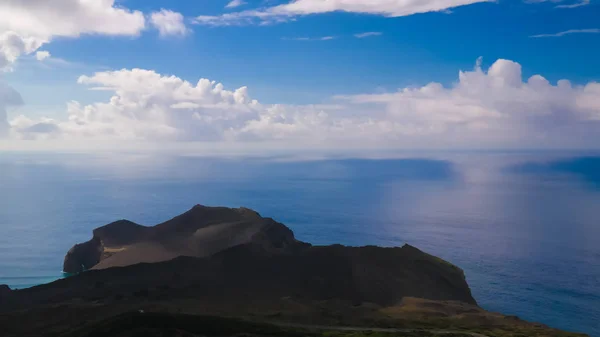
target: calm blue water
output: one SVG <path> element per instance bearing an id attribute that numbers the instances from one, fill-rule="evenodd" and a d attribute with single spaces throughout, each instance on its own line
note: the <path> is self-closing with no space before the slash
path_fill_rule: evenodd
<path id="1" fill-rule="evenodd" d="M 89 240 L 92 229 L 118 219 L 125 218 L 146 225 L 153 225 L 185 211 L 195 204 L 251 207 L 290 226 L 299 239 L 316 244 L 380 245 L 393 246 L 409 243 L 461 266 L 465 271 L 475 297 L 482 307 L 561 328 L 600 336 L 600 156 L 571 153 L 499 153 L 405 154 L 409 159 L 379 160 L 331 160 L 295 161 L 276 159 L 223 159 L 128 156 L 29 155 L 0 153 L 0 281 L 18 289 L 60 278 L 64 254 L 74 243 Z"/>

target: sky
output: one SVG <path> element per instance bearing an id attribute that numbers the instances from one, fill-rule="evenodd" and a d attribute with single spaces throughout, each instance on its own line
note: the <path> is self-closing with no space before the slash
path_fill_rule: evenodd
<path id="1" fill-rule="evenodd" d="M 97 151 L 112 150 L 261 151 L 362 150 L 430 149 L 599 149 L 600 145 L 600 5 L 597 0 L 267 0 L 0 0 L 0 150 Z"/>

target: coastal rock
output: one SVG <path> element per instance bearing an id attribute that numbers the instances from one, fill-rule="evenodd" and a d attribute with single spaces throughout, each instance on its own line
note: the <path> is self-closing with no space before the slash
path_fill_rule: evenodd
<path id="1" fill-rule="evenodd" d="M 87 242 L 73 246 L 67 253 L 64 260 L 63 267 L 64 272 L 73 274 L 82 272 L 91 268 L 99 262 L 103 252 L 102 244 L 100 239 L 94 237 L 93 239 Z"/>
<path id="2" fill-rule="evenodd" d="M 254 295 L 256 299 L 295 294 L 314 300 L 336 299 L 356 303 L 372 303 L 383 306 L 396 305 L 406 296 L 436 300 L 453 300 L 471 304 L 476 304 L 460 268 L 409 245 L 399 248 L 327 246 L 318 247 L 296 240 L 293 232 L 286 226 L 247 208 L 235 209 L 197 205 L 183 214 L 153 227 L 146 227 L 124 220 L 116 222 L 94 230 L 92 240 L 75 246 L 65 257 L 65 271 L 76 272 L 89 269 L 106 272 L 80 275 L 88 281 L 63 280 L 69 284 L 67 292 L 55 297 L 66 298 L 81 296 L 94 296 L 96 289 L 87 289 L 89 283 L 105 285 L 98 290 L 104 292 L 113 286 L 115 293 L 126 287 L 130 293 L 147 293 L 147 287 L 168 285 L 169 289 L 183 289 L 194 283 L 194 289 L 203 289 L 197 294 L 191 290 L 185 292 L 189 296 L 198 296 L 204 300 L 207 294 L 226 291 L 228 295 L 222 300 L 237 304 L 233 294 L 243 292 L 242 300 Z M 115 270 L 109 268 L 118 266 L 131 268 Z M 150 263 L 141 267 L 139 263 Z"/>
<path id="3" fill-rule="evenodd" d="M 168 284 L 172 288 L 184 288 L 191 283 L 198 285 L 204 284 L 203 289 L 238 291 L 242 289 L 257 296 L 284 296 L 296 293 L 315 300 L 335 298 L 358 303 L 366 302 L 392 306 L 406 296 L 438 300 L 454 300 L 475 304 L 463 272 L 460 268 L 409 245 L 399 248 L 327 246 L 317 247 L 298 241 L 288 227 L 247 208 L 235 209 L 197 205 L 183 214 L 153 227 L 146 227 L 124 220 L 112 223 L 94 230 L 92 240 L 75 246 L 67 254 L 64 267 L 66 272 L 78 272 L 89 269 L 100 270 L 118 266 L 123 267 L 146 263 L 165 262 L 144 267 L 144 272 L 107 271 L 94 277 L 94 282 L 132 287 L 132 292 L 139 292 L 148 285 Z M 172 280 L 168 276 L 173 269 L 185 274 Z M 71 296 L 81 284 L 76 283 L 68 288 Z M 182 260 L 177 257 L 193 257 L 202 259 Z M 85 293 L 90 296 L 91 291 L 82 285 Z M 133 275 L 138 285 L 128 279 Z M 70 279 L 64 282 L 75 282 Z"/>
<path id="4" fill-rule="evenodd" d="M 129 221 L 123 220 L 95 229 L 91 240 L 74 246 L 65 257 L 63 268 L 64 272 L 75 273 L 90 269 L 104 269 L 112 267 L 122 267 L 140 263 L 151 263 L 171 260 L 180 256 L 205 257 L 241 244 L 252 243 L 267 251 L 276 252 L 294 251 L 309 246 L 296 240 L 292 231 L 283 225 L 269 218 L 263 218 L 255 211 L 245 208 L 234 209 L 221 207 L 208 207 L 196 204 L 191 210 L 164 223 L 151 227 L 145 227 Z"/>
<path id="5" fill-rule="evenodd" d="M 0 285 L 0 308 L 10 306 L 15 304 L 15 298 L 14 293 L 8 285 Z"/>
<path id="6" fill-rule="evenodd" d="M 6 285 L 2 284 L 1 286 L 0 284 L 0 299 L 7 297 L 10 295 L 11 295 L 12 291 L 8 285 Z"/>

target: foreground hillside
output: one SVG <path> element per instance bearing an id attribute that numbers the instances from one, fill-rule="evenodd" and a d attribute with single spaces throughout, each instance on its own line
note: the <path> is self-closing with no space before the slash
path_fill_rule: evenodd
<path id="1" fill-rule="evenodd" d="M 0 325 L 5 336 L 231 336 L 235 335 L 296 336 L 344 336 L 381 335 L 424 336 L 446 334 L 462 336 L 570 336 L 565 333 L 510 317 L 487 312 L 477 306 L 460 268 L 408 245 L 398 248 L 326 246 L 318 247 L 298 241 L 287 227 L 250 210 L 197 206 L 182 215 L 153 227 L 145 227 L 126 221 L 120 221 L 94 230 L 92 240 L 74 247 L 65 256 L 65 270 L 92 269 L 72 277 L 29 289 L 15 291 L 0 287 Z M 216 316 L 242 318 L 246 321 L 211 318 Z M 340 326 L 356 327 L 348 331 Z M 368 331 L 375 328 L 388 328 L 383 330 Z"/>

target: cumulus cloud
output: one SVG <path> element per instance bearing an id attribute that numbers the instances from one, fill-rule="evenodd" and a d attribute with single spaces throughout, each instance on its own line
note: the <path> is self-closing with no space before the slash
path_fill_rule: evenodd
<path id="1" fill-rule="evenodd" d="M 27 138 L 32 137 L 31 130 L 39 132 L 49 128 L 53 131 L 52 137 L 81 137 L 107 139 L 132 139 L 213 140 L 222 138 L 232 128 L 238 128 L 249 119 L 256 118 L 257 102 L 249 98 L 247 88 L 243 87 L 233 91 L 225 90 L 223 85 L 206 79 L 200 79 L 195 85 L 174 76 L 162 76 L 153 71 L 139 69 L 125 70 L 100 72 L 93 75 L 80 77 L 78 83 L 90 85 L 93 90 L 105 90 L 115 92 L 109 102 L 83 105 L 77 102 L 69 102 L 67 109 L 68 120 L 62 121 L 43 120 L 44 125 L 54 124 L 57 128 L 39 127 L 39 122 L 22 116 L 11 123 L 15 131 Z M 58 135 L 56 129 L 62 131 Z"/>
<path id="2" fill-rule="evenodd" d="M 25 37 L 16 33 L 11 31 L 3 32 L 0 29 L 0 71 L 8 71 L 12 70 L 12 64 L 16 61 L 18 57 L 24 54 L 30 54 L 39 48 L 46 40 L 34 37 Z"/>
<path id="3" fill-rule="evenodd" d="M 491 2 L 495 0 L 408 0 L 404 1 L 392 0 L 383 0 L 377 1 L 363 0 L 326 1 L 320 0 L 297 0 L 289 3 L 261 9 L 248 10 L 234 13 L 228 13 L 217 16 L 199 16 L 195 19 L 195 23 L 204 25 L 219 26 L 257 24 L 269 24 L 293 20 L 297 17 L 314 14 L 321 14 L 340 11 L 344 12 L 379 15 L 389 17 L 397 17 L 429 12 L 438 12 L 457 7 L 483 2 Z"/>
<path id="4" fill-rule="evenodd" d="M 77 37 L 83 34 L 121 35 L 132 36 L 138 35 L 145 27 L 144 15 L 138 11 L 132 11 L 115 5 L 115 0 L 80 1 L 82 0 L 56 0 L 50 1 L 28 0 L 2 0 L 0 4 L 0 70 L 10 70 L 11 66 L 19 56 L 33 53 L 43 45 L 55 37 Z"/>
<path id="5" fill-rule="evenodd" d="M 3 0 L 0 4 L 0 31 L 13 31 L 24 35 L 42 37 L 58 36 L 75 37 L 85 34 L 124 35 L 137 35 L 144 27 L 145 20 L 143 14 L 138 11 L 132 11 L 116 5 L 114 0 L 83 1 L 79 0 L 56 0 L 50 1 L 28 0 Z"/>
<path id="6" fill-rule="evenodd" d="M 577 86 L 564 79 L 553 84 L 538 74 L 523 81 L 521 65 L 509 60 L 498 60 L 485 71 L 479 61 L 473 70 L 459 72 L 457 81 L 449 87 L 434 82 L 423 86 L 402 88 L 394 92 L 332 97 L 334 104 L 313 105 L 262 104 L 249 96 L 248 87 L 227 91 L 222 84 L 203 78 L 194 84 L 174 76 L 164 76 L 153 71 L 137 69 L 98 73 L 80 78 L 78 82 L 94 89 L 112 91 L 113 95 L 109 101 L 85 105 L 75 102 L 68 103 L 66 120 L 34 120 L 21 116 L 10 122 L 17 138 L 52 138 L 125 139 L 155 141 L 207 141 L 232 143 L 277 141 L 307 144 L 337 144 L 344 147 L 353 144 L 392 147 L 419 146 L 443 147 L 582 146 L 595 144 L 600 127 L 600 83 L 593 82 Z"/>
<path id="7" fill-rule="evenodd" d="M 159 31 L 159 35 L 163 37 L 170 36 L 185 36 L 189 31 L 186 27 L 184 22 L 184 18 L 182 14 L 177 12 L 170 11 L 170 10 L 163 9 L 159 11 L 152 13 L 150 17 L 150 21 L 152 25 Z"/>
<path id="8" fill-rule="evenodd" d="M 600 34 L 600 29 L 572 29 L 574 30 L 569 30 L 551 34 L 541 34 L 529 36 L 532 38 L 536 38 L 555 37 L 561 37 L 566 35 L 577 34 Z"/>

